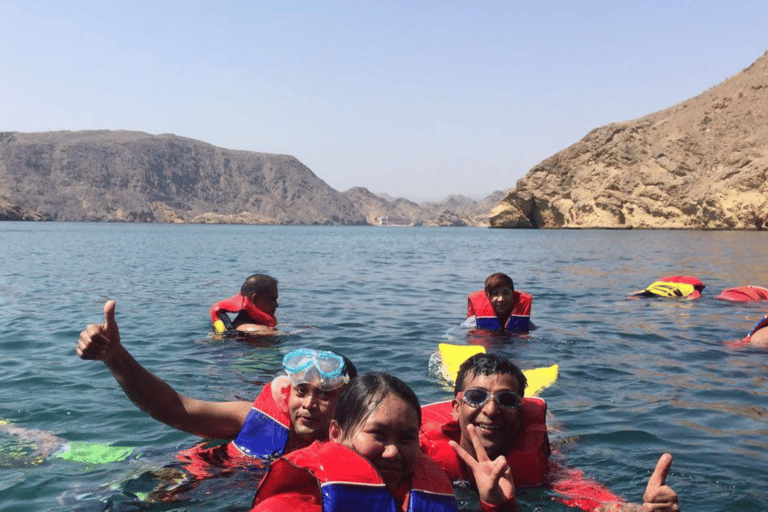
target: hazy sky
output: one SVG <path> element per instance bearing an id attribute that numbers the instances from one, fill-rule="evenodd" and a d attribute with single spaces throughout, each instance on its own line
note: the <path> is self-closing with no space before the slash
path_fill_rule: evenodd
<path id="1" fill-rule="evenodd" d="M 0 131 L 119 129 L 176 134 L 227 148 L 294 155 L 333 188 L 342 191 L 357 185 L 398 196 L 437 198 L 453 193 L 480 195 L 509 188 L 532 167 L 600 125 L 637 118 L 695 96 L 748 66 L 768 49 L 768 4 L 765 0 L 697 1 L 451 1 L 229 1 L 0 1 Z"/>

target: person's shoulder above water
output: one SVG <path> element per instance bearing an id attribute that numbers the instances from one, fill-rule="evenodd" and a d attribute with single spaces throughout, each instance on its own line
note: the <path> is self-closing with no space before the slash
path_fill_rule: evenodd
<path id="1" fill-rule="evenodd" d="M 279 306 L 278 299 L 278 280 L 265 274 L 253 274 L 246 279 L 237 295 L 217 302 L 212 306 L 210 311 L 211 321 L 215 332 L 221 333 L 228 332 L 240 332 L 250 334 L 270 334 L 276 332 L 277 320 L 275 316 L 276 310 Z M 230 317 L 230 314 L 236 314 L 235 318 Z"/>

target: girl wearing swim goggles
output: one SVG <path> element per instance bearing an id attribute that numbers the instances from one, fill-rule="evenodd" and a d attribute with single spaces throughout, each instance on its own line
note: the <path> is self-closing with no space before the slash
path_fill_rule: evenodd
<path id="1" fill-rule="evenodd" d="M 484 389 L 478 388 L 470 388 L 458 393 L 457 397 L 472 408 L 482 408 L 489 400 L 493 399 L 498 406 L 507 409 L 516 409 L 522 406 L 522 399 L 518 394 L 513 391 L 501 391 L 497 393 L 492 393 Z"/>
<path id="2" fill-rule="evenodd" d="M 309 383 L 325 391 L 331 391 L 349 382 L 349 377 L 343 357 L 330 351 L 319 351 L 312 349 L 297 349 L 285 355 L 282 363 L 294 386 L 304 383 Z"/>

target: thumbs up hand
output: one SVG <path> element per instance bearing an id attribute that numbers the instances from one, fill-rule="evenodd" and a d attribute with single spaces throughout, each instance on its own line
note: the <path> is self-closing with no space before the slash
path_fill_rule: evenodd
<path id="1" fill-rule="evenodd" d="M 670 469 L 672 461 L 672 455 L 665 453 L 660 458 L 653 473 L 649 479 L 643 499 L 643 508 L 644 512 L 678 512 L 680 509 L 676 492 L 670 487 L 665 484 L 665 481 Z"/>
<path id="2" fill-rule="evenodd" d="M 89 324 L 84 331 L 81 332 L 76 350 L 77 355 L 82 359 L 89 360 L 97 360 L 106 361 L 114 352 L 116 348 L 120 346 L 120 338 L 119 329 L 115 317 L 115 301 L 111 300 L 105 303 L 104 308 L 104 312 L 105 322 L 100 324 Z"/>

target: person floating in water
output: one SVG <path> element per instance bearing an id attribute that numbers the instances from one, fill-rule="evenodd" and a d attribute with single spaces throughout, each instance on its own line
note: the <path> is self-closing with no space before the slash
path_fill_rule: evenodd
<path id="1" fill-rule="evenodd" d="M 630 297 L 654 297 L 683 298 L 689 300 L 697 299 L 701 297 L 701 293 L 705 287 L 702 281 L 694 276 L 666 276 L 648 286 L 646 289 L 631 293 Z"/>
<path id="2" fill-rule="evenodd" d="M 227 440 L 231 442 L 210 449 L 204 453 L 184 453 L 190 463 L 199 460 L 225 465 L 263 467 L 263 461 L 327 438 L 330 421 L 337 401 L 348 382 L 356 376 L 356 369 L 349 359 L 334 353 L 304 349 L 295 350 L 284 357 L 283 364 L 287 374 L 267 384 L 253 403 L 244 401 L 214 402 L 195 399 L 179 393 L 167 383 L 141 366 L 121 343 L 118 325 L 115 319 L 115 301 L 107 301 L 104 306 L 105 323 L 90 324 L 81 332 L 76 352 L 79 357 L 86 360 L 100 360 L 107 366 L 125 393 L 137 407 L 157 420 L 180 430 L 205 438 Z"/>
<path id="3" fill-rule="evenodd" d="M 513 509 L 516 487 L 550 485 L 564 503 L 590 512 L 600 510 L 637 510 L 637 505 L 626 503 L 607 489 L 582 477 L 581 472 L 563 469 L 554 475 L 549 460 L 550 448 L 545 421 L 547 404 L 540 398 L 523 398 L 527 379 L 520 369 L 510 361 L 498 355 L 481 353 L 468 358 L 460 367 L 456 380 L 453 400 L 424 406 L 420 440 L 422 451 L 439 464 L 452 480 L 475 481 L 481 500 L 497 504 L 507 503 L 509 509 Z M 644 498 L 643 510 L 679 512 L 677 493 L 664 483 L 672 461 L 671 455 L 663 454 L 648 482 Z M 481 481 L 477 479 L 477 464 L 491 464 L 487 478 Z"/>
<path id="4" fill-rule="evenodd" d="M 504 273 L 496 273 L 486 277 L 484 289 L 474 292 L 468 296 L 467 313 L 467 320 L 463 325 L 476 329 L 512 332 L 513 333 L 525 333 L 534 327 L 530 321 L 532 298 L 529 294 L 515 290 L 512 279 Z"/>
<path id="5" fill-rule="evenodd" d="M 214 330 L 219 333 L 235 331 L 251 334 L 270 334 L 276 332 L 277 321 L 275 314 L 278 305 L 278 280 L 265 274 L 255 274 L 248 277 L 243 284 L 239 294 L 216 303 L 211 307 L 210 314 Z M 230 317 L 229 313 L 237 314 L 233 321 Z"/>

